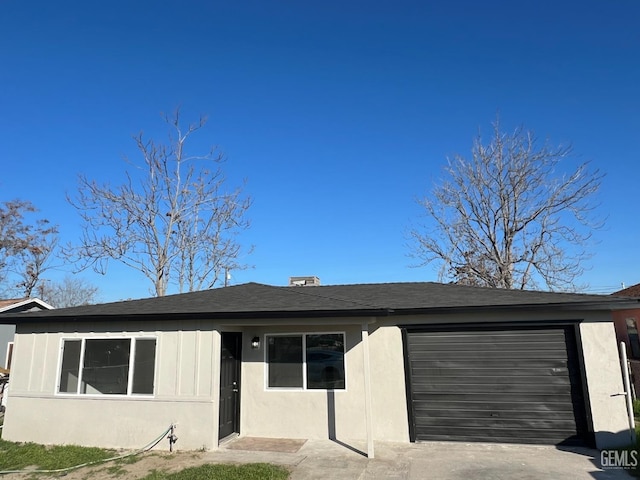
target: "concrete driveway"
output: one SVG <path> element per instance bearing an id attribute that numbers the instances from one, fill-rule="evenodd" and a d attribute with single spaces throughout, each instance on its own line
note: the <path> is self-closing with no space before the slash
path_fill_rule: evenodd
<path id="1" fill-rule="evenodd" d="M 454 480 L 571 479 L 597 480 L 633 478 L 624 471 L 617 469 L 604 469 L 600 467 L 600 453 L 596 450 L 584 448 L 565 448 L 529 445 L 427 442 L 414 444 L 376 443 L 375 459 L 368 460 L 362 453 L 363 445 L 356 442 L 338 442 L 327 440 L 308 440 L 296 451 L 262 451 L 253 447 L 249 450 L 236 449 L 231 442 L 217 451 L 208 454 L 213 462 L 266 462 L 284 465 L 292 471 L 291 480 L 332 479 L 422 479 Z"/>

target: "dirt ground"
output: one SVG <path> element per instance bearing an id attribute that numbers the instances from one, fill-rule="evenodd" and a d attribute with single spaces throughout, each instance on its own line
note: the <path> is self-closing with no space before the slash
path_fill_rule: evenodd
<path id="1" fill-rule="evenodd" d="M 3 480 L 26 480 L 34 478 L 63 478 L 67 480 L 106 480 L 121 479 L 134 480 L 142 478 L 154 470 L 172 472 L 182 470 L 186 468 L 201 465 L 210 460 L 204 454 L 197 452 L 177 452 L 173 453 L 157 451 L 151 451 L 136 456 L 86 467 L 64 473 L 40 474 L 36 477 L 33 473 L 7 474 L 0 477 Z"/>

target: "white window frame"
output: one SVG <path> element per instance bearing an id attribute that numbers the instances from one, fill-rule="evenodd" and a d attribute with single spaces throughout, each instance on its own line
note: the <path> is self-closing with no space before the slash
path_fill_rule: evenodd
<path id="1" fill-rule="evenodd" d="M 55 395 L 64 396 L 68 396 L 76 398 L 91 397 L 96 398 L 128 398 L 135 397 L 150 398 L 155 397 L 158 373 L 158 337 L 153 335 L 129 336 L 122 336 L 97 336 L 75 337 L 64 337 L 60 339 Z M 127 394 L 81 393 L 84 360 L 86 344 L 86 340 L 106 340 L 130 340 L 130 345 L 127 388 Z M 153 393 L 149 394 L 132 393 L 133 381 L 135 370 L 134 364 L 137 340 L 155 340 L 156 349 L 154 359 L 154 372 Z M 78 384 L 76 392 L 60 392 L 60 383 L 62 371 L 62 365 L 65 341 L 81 341 L 78 378 Z"/>
<path id="2" fill-rule="evenodd" d="M 309 331 L 307 332 L 289 332 L 265 333 L 262 338 L 264 367 L 264 387 L 266 391 L 323 392 L 331 391 L 338 392 L 346 392 L 348 384 L 347 377 L 347 336 L 345 331 Z M 307 373 L 306 350 L 306 339 L 307 335 L 335 335 L 339 334 L 343 336 L 343 353 L 344 377 L 344 388 L 338 389 L 323 389 L 315 388 L 311 389 L 307 388 Z M 302 365 L 302 369 L 303 387 L 273 387 L 269 386 L 269 369 L 268 346 L 268 337 L 285 337 L 287 336 L 302 336 L 302 350 L 303 354 Z"/>
<path id="3" fill-rule="evenodd" d="M 11 357 L 11 364 L 13 360 L 14 344 L 14 343 L 15 342 L 11 341 L 7 343 L 7 348 L 5 358 L 5 368 L 10 370 L 11 366 L 9 361 Z"/>

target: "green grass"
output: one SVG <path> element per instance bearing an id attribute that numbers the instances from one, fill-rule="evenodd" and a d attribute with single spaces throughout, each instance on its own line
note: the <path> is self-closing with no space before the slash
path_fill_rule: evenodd
<path id="1" fill-rule="evenodd" d="M 53 470 L 71 467 L 81 464 L 107 459 L 118 454 L 114 451 L 96 448 L 82 447 L 70 445 L 49 447 L 32 443 L 20 443 L 10 442 L 0 439 L 0 470 L 21 470 L 26 468 L 42 470 Z"/>
<path id="2" fill-rule="evenodd" d="M 629 451 L 634 450 L 637 452 L 636 455 L 640 454 L 640 399 L 634 399 L 632 404 L 635 422 L 636 444 L 620 450 L 625 450 Z M 630 474 L 636 477 L 640 477 L 640 464 L 634 468 L 626 469 Z"/>
<path id="3" fill-rule="evenodd" d="M 95 462 L 116 456 L 117 452 L 113 450 L 68 445 L 64 446 L 47 446 L 31 443 L 21 443 L 11 442 L 0 439 L 0 471 L 15 470 L 55 470 L 67 468 L 87 463 Z M 242 465 L 209 464 L 188 468 L 178 472 L 170 473 L 163 471 L 151 471 L 143 480 L 203 480 L 207 479 L 226 480 L 287 480 L 290 474 L 284 467 L 261 463 Z M 141 456 L 135 455 L 127 458 L 115 460 L 113 464 L 105 464 L 104 470 L 115 478 L 124 477 L 127 472 L 122 466 L 137 462 Z"/>
<path id="4" fill-rule="evenodd" d="M 630 462 L 632 461 L 631 452 L 634 451 L 634 455 L 638 462 L 638 466 L 630 468 L 624 468 L 627 472 L 635 477 L 640 477 L 640 400 L 636 398 L 633 402 L 633 409 L 635 420 L 635 424 L 636 440 L 635 444 L 630 445 L 626 448 L 622 448 L 616 449 L 621 452 L 625 451 L 629 452 L 628 457 Z"/>
<path id="5" fill-rule="evenodd" d="M 640 460 L 640 425 L 639 423 L 640 419 L 636 416 L 635 420 L 636 422 L 635 433 L 636 431 L 636 441 L 634 445 L 631 445 L 625 448 L 616 449 L 622 452 L 623 451 L 629 451 L 627 452 L 636 451 L 635 455 L 638 460 Z M 637 466 L 632 468 L 624 468 L 627 472 L 635 477 L 640 477 L 640 461 Z M 638 400 L 634 400 L 634 413 L 636 409 L 636 403 L 637 401 L 640 408 L 640 403 Z M 629 459 L 631 459 L 631 455 L 629 452 Z"/>
<path id="6" fill-rule="evenodd" d="M 114 477 L 118 477 L 126 475 L 127 471 L 121 466 L 123 465 L 112 465 L 114 466 L 107 467 L 106 470 L 110 475 Z"/>
<path id="7" fill-rule="evenodd" d="M 215 464 L 206 464 L 201 466 L 188 468 L 178 472 L 170 473 L 159 471 L 152 472 L 140 480 L 206 480 L 210 479 L 223 480 L 285 480 L 289 478 L 289 472 L 283 467 L 262 463 L 235 465 Z"/>

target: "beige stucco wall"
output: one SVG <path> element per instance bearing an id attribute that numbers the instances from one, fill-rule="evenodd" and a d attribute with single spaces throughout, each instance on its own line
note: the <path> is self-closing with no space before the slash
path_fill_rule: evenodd
<path id="1" fill-rule="evenodd" d="M 213 329 L 210 322 L 159 323 L 156 330 L 148 330 L 149 324 L 138 325 L 134 323 L 101 325 L 59 325 L 56 333 L 23 333 L 26 327 L 19 328 L 15 344 L 15 357 L 3 434 L 4 439 L 15 441 L 30 441 L 46 444 L 78 444 L 108 447 L 139 448 L 156 438 L 172 424 L 177 424 L 178 448 L 185 449 L 213 448 L 217 447 L 219 372 L 219 333 Z M 87 337 L 123 337 L 156 336 L 155 396 L 85 396 L 56 394 L 62 338 Z M 168 441 L 162 441 L 158 448 L 168 449 Z"/>
<path id="2" fill-rule="evenodd" d="M 246 327 L 242 372 L 241 435 L 317 439 L 326 439 L 334 436 L 339 440 L 366 439 L 365 406 L 363 367 L 364 360 L 362 343 L 361 324 L 340 326 L 276 327 Z M 264 334 L 288 333 L 342 332 L 346 334 L 345 376 L 347 387 L 343 390 L 328 391 L 322 390 L 279 389 L 267 388 L 266 381 Z M 404 369 L 400 329 L 392 328 L 372 329 L 370 337 L 372 392 L 373 435 L 376 440 L 395 441 L 408 441 L 408 429 L 404 379 Z M 261 337 L 261 349 L 252 351 L 249 341 L 255 336 Z"/>
<path id="3" fill-rule="evenodd" d="M 364 391 L 362 378 L 363 360 L 360 339 L 360 329 L 353 326 L 340 326 L 299 328 L 279 326 L 273 327 L 248 328 L 244 337 L 244 351 L 242 371 L 241 435 L 299 438 L 329 438 L 329 432 L 335 432 L 337 438 L 366 438 L 364 408 Z M 332 332 L 346 334 L 345 374 L 346 378 L 346 389 L 333 391 L 289 389 L 271 389 L 266 387 L 265 350 L 264 334 Z M 253 351 L 248 343 L 254 335 L 261 338 L 261 348 Z"/>
<path id="4" fill-rule="evenodd" d="M 177 423 L 178 449 L 217 448 L 220 340 L 219 330 L 242 331 L 244 340 L 241 379 L 241 435 L 300 438 L 328 438 L 333 435 L 343 441 L 366 439 L 363 366 L 364 362 L 361 326 L 348 319 L 283 320 L 279 326 L 205 322 L 164 322 L 149 329 L 148 324 L 112 323 L 107 326 L 67 324 L 51 327 L 58 333 L 25 333 L 25 327 L 18 328 L 9 402 L 3 438 L 18 441 L 28 440 L 46 444 L 67 443 L 132 448 L 141 447 L 161 433 L 172 423 Z M 622 384 L 614 332 L 609 313 L 556 312 L 503 313 L 368 319 L 370 356 L 373 438 L 379 441 L 408 442 L 409 438 L 401 329 L 390 321 L 406 324 L 493 322 L 521 320 L 583 320 L 580 327 L 586 377 L 589 387 L 590 408 L 598 447 L 603 448 L 626 443 L 628 436 Z M 157 336 L 156 393 L 154 397 L 74 397 L 55 395 L 61 339 L 76 336 L 121 336 L 123 331 L 128 336 Z M 267 389 L 264 359 L 264 335 L 271 333 L 311 333 L 324 331 L 346 333 L 346 390 L 335 392 Z M 262 345 L 259 350 L 250 349 L 250 341 L 253 336 L 261 337 Z M 168 448 L 168 442 L 163 441 L 159 448 Z"/>
<path id="5" fill-rule="evenodd" d="M 625 396 L 621 394 L 624 390 L 622 379 L 621 369 L 613 322 L 584 322 L 580 324 L 580 331 L 583 349 L 585 373 L 587 379 L 596 445 L 599 449 L 629 445 L 631 441 L 629 430 L 629 421 L 626 412 Z"/>
<path id="6" fill-rule="evenodd" d="M 375 440 L 399 442 L 409 442 L 409 433 L 406 392 L 404 358 L 401 330 L 396 326 L 380 326 L 372 325 L 370 333 L 370 347 L 372 405 L 373 425 L 373 435 Z"/>

